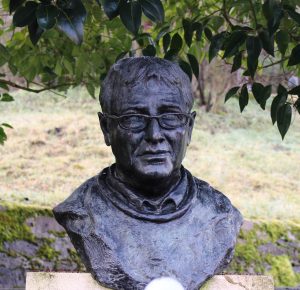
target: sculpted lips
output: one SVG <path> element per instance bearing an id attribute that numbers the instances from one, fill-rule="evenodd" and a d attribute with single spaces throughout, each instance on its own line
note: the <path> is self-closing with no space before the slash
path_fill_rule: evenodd
<path id="1" fill-rule="evenodd" d="M 163 162 L 167 158 L 170 153 L 169 151 L 165 150 L 147 150 L 139 154 L 138 155 L 138 156 L 147 161 L 152 163 L 153 162 Z"/>

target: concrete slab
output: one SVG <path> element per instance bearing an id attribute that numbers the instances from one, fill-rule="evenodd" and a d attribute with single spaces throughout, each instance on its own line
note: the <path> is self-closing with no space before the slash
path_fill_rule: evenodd
<path id="1" fill-rule="evenodd" d="M 79 273 L 45 272 L 28 272 L 26 279 L 26 290 L 109 290 L 109 289 L 101 286 L 95 281 L 89 273 Z M 214 277 L 201 287 L 201 290 L 274 290 L 273 278 L 269 276 L 235 275 L 219 275 Z"/>

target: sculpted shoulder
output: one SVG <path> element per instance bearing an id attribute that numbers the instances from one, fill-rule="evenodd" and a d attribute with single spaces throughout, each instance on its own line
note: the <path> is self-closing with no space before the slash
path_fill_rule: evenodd
<path id="1" fill-rule="evenodd" d="M 81 230 L 83 229 L 80 223 L 81 220 L 83 224 L 89 217 L 85 203 L 85 199 L 93 187 L 97 186 L 97 175 L 87 180 L 81 185 L 64 201 L 58 205 L 53 209 L 53 213 L 57 221 L 63 226 L 67 229 L 72 231 L 77 232 L 77 228 Z"/>
<path id="2" fill-rule="evenodd" d="M 221 192 L 217 190 L 211 186 L 206 182 L 195 177 L 194 178 L 197 188 L 197 196 L 201 203 L 205 206 L 211 207 L 217 214 L 224 214 L 229 213 L 227 214 L 232 214 L 235 220 L 240 224 L 242 223 L 243 219 L 241 213 L 235 208 L 227 197 Z"/>

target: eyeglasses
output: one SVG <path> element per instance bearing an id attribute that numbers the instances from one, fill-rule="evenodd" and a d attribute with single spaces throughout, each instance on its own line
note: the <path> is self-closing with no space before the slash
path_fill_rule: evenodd
<path id="1" fill-rule="evenodd" d="M 158 122 L 161 128 L 168 129 L 174 129 L 186 125 L 189 119 L 193 119 L 192 118 L 191 114 L 179 113 L 166 113 L 159 115 L 155 116 L 151 116 L 142 114 L 127 114 L 118 116 L 114 115 L 104 114 L 98 113 L 100 117 L 109 118 L 117 121 L 120 127 L 127 130 L 140 131 L 146 128 L 152 119 L 156 119 Z"/>

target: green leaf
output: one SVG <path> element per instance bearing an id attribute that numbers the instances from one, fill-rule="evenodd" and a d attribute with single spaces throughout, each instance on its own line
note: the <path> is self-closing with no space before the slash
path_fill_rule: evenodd
<path id="1" fill-rule="evenodd" d="M 273 12 L 273 18 L 268 21 L 268 28 L 270 35 L 272 35 L 276 32 L 279 27 L 280 23 L 281 20 L 284 15 L 282 8 L 276 3 L 276 5 L 274 5 Z"/>
<path id="2" fill-rule="evenodd" d="M 288 93 L 292 95 L 300 95 L 300 85 L 298 86 L 297 86 L 291 89 Z"/>
<path id="3" fill-rule="evenodd" d="M 100 0 L 101 3 L 103 7 L 103 9 L 108 18 L 111 20 L 120 14 L 118 8 L 119 4 L 119 0 Z"/>
<path id="4" fill-rule="evenodd" d="M 280 84 L 279 83 L 277 90 L 277 94 L 284 95 L 286 95 L 286 97 L 288 93 L 286 88 Z"/>
<path id="5" fill-rule="evenodd" d="M 13 128 L 10 124 L 6 123 L 3 123 L 0 125 L 8 128 L 13 129 Z"/>
<path id="6" fill-rule="evenodd" d="M 261 43 L 259 38 L 255 36 L 248 36 L 247 39 L 246 43 L 247 53 L 247 66 L 250 74 L 252 78 L 254 77 L 258 64 L 258 58 L 260 54 L 262 47 L 261 48 Z"/>
<path id="7" fill-rule="evenodd" d="M 193 27 L 192 22 L 188 19 L 182 19 L 182 23 L 184 31 L 184 37 L 185 41 L 189 47 L 191 46 L 193 35 Z"/>
<path id="8" fill-rule="evenodd" d="M 7 93 L 3 93 L 0 99 L 1 102 L 10 102 L 14 101 L 14 98 L 10 95 Z"/>
<path id="9" fill-rule="evenodd" d="M 291 123 L 292 113 L 292 108 L 290 104 L 284 104 L 278 109 L 277 116 L 277 125 L 282 138 L 283 139 L 287 132 Z"/>
<path id="10" fill-rule="evenodd" d="M 171 42 L 170 49 L 175 51 L 178 52 L 181 50 L 183 43 L 181 36 L 177 33 L 175 33 L 172 38 Z"/>
<path id="11" fill-rule="evenodd" d="M 79 44 L 83 41 L 83 27 L 86 17 L 86 12 L 85 8 L 80 0 L 57 0 L 56 4 L 60 10 L 60 13 L 57 19 L 57 23 L 58 29 L 65 33 L 74 43 Z"/>
<path id="12" fill-rule="evenodd" d="M 179 65 L 183 71 L 187 74 L 190 80 L 192 80 L 192 70 L 190 65 L 188 65 L 190 64 L 182 60 L 180 60 L 179 63 Z"/>
<path id="13" fill-rule="evenodd" d="M 294 21 L 300 25 L 300 14 L 296 12 L 294 8 L 288 5 L 285 5 L 283 6 L 285 10 L 286 10 L 288 14 Z"/>
<path id="14" fill-rule="evenodd" d="M 9 3 L 9 8 L 10 14 L 14 11 L 26 1 L 24 0 L 10 0 Z"/>
<path id="15" fill-rule="evenodd" d="M 233 72 L 238 70 L 241 66 L 242 62 L 242 53 L 240 52 L 238 53 L 234 56 L 232 68 L 231 73 L 233 73 Z"/>
<path id="16" fill-rule="evenodd" d="M 3 81 L 2 83 L 0 79 L 0 89 L 1 88 L 8 91 L 9 89 L 8 85 L 4 82 Z"/>
<path id="17" fill-rule="evenodd" d="M 155 56 L 156 54 L 156 48 L 152 45 L 148 45 L 147 47 L 142 50 L 143 55 L 146 56 Z"/>
<path id="18" fill-rule="evenodd" d="M 271 96 L 272 87 L 273 86 L 269 85 L 265 87 L 262 84 L 258 83 L 253 83 L 252 88 L 253 95 L 258 104 L 260 105 L 263 110 L 265 110 L 266 103 L 267 99 Z"/>
<path id="19" fill-rule="evenodd" d="M 202 23 L 198 22 L 194 22 L 192 25 L 193 32 L 194 30 L 196 33 L 196 40 L 199 41 L 200 41 L 202 37 L 203 27 Z"/>
<path id="20" fill-rule="evenodd" d="M 224 58 L 231 57 L 231 56 L 235 55 L 241 45 L 245 42 L 247 35 L 244 31 L 235 31 L 226 39 L 224 44 L 225 50 L 223 57 Z"/>
<path id="21" fill-rule="evenodd" d="M 263 49 L 269 54 L 273 56 L 274 56 L 274 37 L 269 34 L 268 30 L 264 29 L 262 29 L 259 33 L 259 38 L 260 38 Z"/>
<path id="22" fill-rule="evenodd" d="M 95 88 L 91 83 L 87 83 L 89 84 L 86 84 L 86 88 L 88 92 L 93 99 L 95 99 Z"/>
<path id="23" fill-rule="evenodd" d="M 62 72 L 63 70 L 61 62 L 61 60 L 58 60 L 56 63 L 55 67 L 54 72 L 57 76 L 62 76 Z"/>
<path id="24" fill-rule="evenodd" d="M 264 1 L 264 2 L 262 6 L 263 13 L 265 17 L 267 20 L 271 20 L 274 16 L 273 17 L 273 12 L 275 3 L 274 2 L 276 1 L 272 0 L 268 0 Z"/>
<path id="25" fill-rule="evenodd" d="M 164 59 L 166 59 L 172 61 L 176 58 L 178 52 L 175 50 L 172 49 L 168 50 L 165 54 Z"/>
<path id="26" fill-rule="evenodd" d="M 299 44 L 295 47 L 294 47 L 291 53 L 291 55 L 288 62 L 288 66 L 291 66 L 296 65 L 300 63 L 300 44 Z"/>
<path id="27" fill-rule="evenodd" d="M 263 110 L 265 110 L 266 102 L 269 98 L 271 96 L 272 90 L 272 85 L 269 85 L 265 87 L 264 86 L 263 97 L 261 101 L 260 105 Z"/>
<path id="28" fill-rule="evenodd" d="M 15 65 L 10 62 L 9 61 L 8 66 L 10 71 L 14 76 L 18 73 L 18 69 Z"/>
<path id="29" fill-rule="evenodd" d="M 242 87 L 239 98 L 239 104 L 241 113 L 243 112 L 244 108 L 248 105 L 249 97 L 248 93 L 247 84 L 244 84 Z"/>
<path id="30" fill-rule="evenodd" d="M 225 98 L 225 102 L 233 96 L 236 95 L 236 94 L 240 88 L 241 87 L 238 86 L 234 87 L 230 89 L 229 90 L 226 94 Z"/>
<path id="31" fill-rule="evenodd" d="M 106 78 L 107 74 L 108 73 L 102 73 L 100 76 L 100 81 L 102 81 Z"/>
<path id="32" fill-rule="evenodd" d="M 273 35 L 274 33 L 278 28 L 280 24 L 281 18 L 284 16 L 283 11 L 280 5 L 279 6 L 279 1 L 275 0 L 266 0 L 262 6 L 264 15 L 267 20 L 268 26 L 268 28 L 270 35 Z"/>
<path id="33" fill-rule="evenodd" d="M 28 30 L 30 39 L 33 44 L 36 45 L 41 36 L 44 31 L 38 24 L 36 19 L 29 25 L 28 26 Z"/>
<path id="34" fill-rule="evenodd" d="M 40 27 L 43 29 L 47 30 L 52 28 L 56 23 L 56 17 L 58 16 L 59 12 L 59 11 L 56 6 L 52 5 L 48 5 L 40 4 L 39 5 L 36 11 L 36 15 L 37 21 Z"/>
<path id="35" fill-rule="evenodd" d="M 238 30 L 248 32 L 253 31 L 254 29 L 248 26 L 246 26 L 234 25 L 232 28 L 233 32 L 234 31 Z"/>
<path id="36" fill-rule="evenodd" d="M 258 104 L 260 104 L 263 97 L 264 86 L 260 83 L 258 83 L 254 82 L 252 86 L 252 92 L 254 97 Z"/>
<path id="37" fill-rule="evenodd" d="M 140 2 L 142 9 L 143 13 L 151 20 L 154 22 L 157 22 L 162 23 L 164 20 L 164 10 L 162 4 L 160 0 L 140 0 Z"/>
<path id="38" fill-rule="evenodd" d="M 288 94 L 286 89 L 280 84 L 279 85 L 277 91 L 277 95 L 273 100 L 271 107 L 271 116 L 272 122 L 274 125 L 277 120 L 277 113 L 279 108 L 284 104 L 285 104 Z"/>
<path id="39" fill-rule="evenodd" d="M 171 41 L 171 39 L 170 34 L 168 33 L 164 35 L 163 38 L 163 47 L 165 53 L 168 49 Z"/>
<path id="40" fill-rule="evenodd" d="M 1 126 L 0 128 L 0 143 L 2 146 L 7 139 L 7 136 L 3 128 Z"/>
<path id="41" fill-rule="evenodd" d="M 143 47 L 144 45 L 144 38 L 143 37 L 139 37 L 140 34 L 139 33 L 136 37 L 135 36 L 133 40 L 136 40 L 140 47 Z"/>
<path id="42" fill-rule="evenodd" d="M 2 44 L 0 42 L 0 66 L 1 66 L 8 62 L 10 58 L 10 54 L 6 47 Z"/>
<path id="43" fill-rule="evenodd" d="M 279 50 L 282 55 L 285 55 L 286 49 L 287 51 L 288 45 L 290 40 L 289 35 L 286 31 L 282 30 L 279 30 L 276 34 L 275 39 Z"/>
<path id="44" fill-rule="evenodd" d="M 120 17 L 124 25 L 129 31 L 135 35 L 137 34 L 141 24 L 142 9 L 140 4 L 138 1 L 130 0 L 120 0 L 119 7 Z"/>
<path id="45" fill-rule="evenodd" d="M 212 34 L 211 30 L 207 27 L 205 27 L 204 30 L 205 35 L 208 40 L 211 41 L 213 35 Z"/>
<path id="46" fill-rule="evenodd" d="M 29 25 L 36 19 L 35 12 L 38 5 L 37 3 L 32 1 L 27 1 L 29 2 L 26 2 L 25 6 L 19 6 L 13 16 L 13 24 L 17 27 L 23 27 Z"/>
<path id="47" fill-rule="evenodd" d="M 170 29 L 170 25 L 169 24 L 167 25 L 162 27 L 159 32 L 156 38 L 156 42 L 158 43 L 161 38 L 168 33 Z"/>
<path id="48" fill-rule="evenodd" d="M 225 32 L 221 32 L 221 33 L 214 35 L 211 39 L 211 43 L 209 49 L 209 62 L 211 62 L 213 58 L 217 55 L 219 51 L 222 47 L 224 42 L 225 34 L 226 36 Z"/>
<path id="49" fill-rule="evenodd" d="M 65 68 L 66 68 L 69 73 L 69 74 L 73 74 L 73 68 L 72 64 L 68 59 L 64 58 L 63 60 L 63 64 Z"/>
<path id="50" fill-rule="evenodd" d="M 246 70 L 243 72 L 243 76 L 250 76 L 250 74 L 248 70 Z"/>
<path id="51" fill-rule="evenodd" d="M 211 17 L 210 18 L 210 22 L 209 20 L 210 25 L 214 31 L 218 31 L 222 26 L 224 23 L 224 17 L 218 16 L 213 16 Z"/>
<path id="52" fill-rule="evenodd" d="M 191 54 L 187 54 L 188 59 L 191 66 L 193 72 L 196 78 L 198 79 L 199 75 L 199 64 L 195 56 Z"/>
<path id="53" fill-rule="evenodd" d="M 124 51 L 122 52 L 116 57 L 115 62 L 116 62 L 121 59 L 125 57 L 127 55 L 128 51 Z"/>

